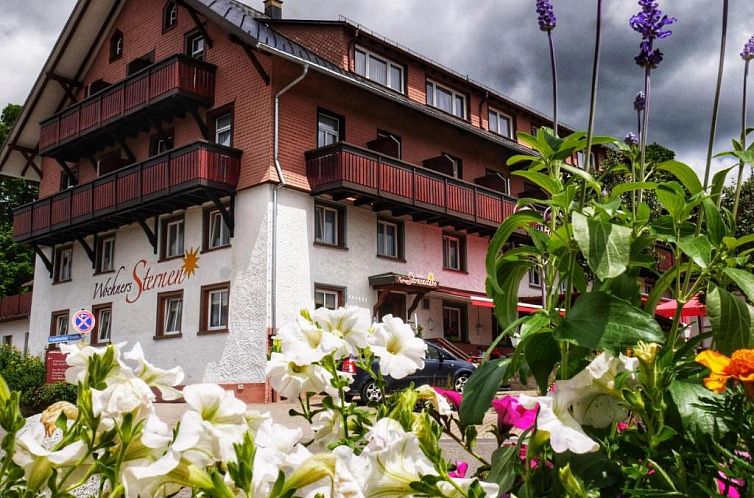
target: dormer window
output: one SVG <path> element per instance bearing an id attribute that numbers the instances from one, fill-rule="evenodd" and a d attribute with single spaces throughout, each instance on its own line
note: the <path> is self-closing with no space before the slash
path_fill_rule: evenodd
<path id="1" fill-rule="evenodd" d="M 427 80 L 426 88 L 427 96 L 427 104 L 448 113 L 466 120 L 466 96 L 447 87 L 441 85 L 431 80 Z"/>
<path id="2" fill-rule="evenodd" d="M 177 24 L 177 5 L 175 1 L 171 0 L 172 1 L 168 1 L 164 8 L 163 15 L 163 32 L 167 31 L 176 26 Z"/>
<path id="3" fill-rule="evenodd" d="M 111 38 L 110 45 L 110 63 L 122 57 L 124 50 L 124 37 L 122 32 L 117 29 Z"/>
<path id="4" fill-rule="evenodd" d="M 512 138 L 512 118 L 508 115 L 494 109 L 490 107 L 489 112 L 489 131 L 508 138 Z"/>
<path id="5" fill-rule="evenodd" d="M 355 72 L 360 75 L 368 79 L 399 92 L 403 94 L 404 84 L 404 68 L 400 65 L 361 47 L 356 47 L 355 52 Z"/>

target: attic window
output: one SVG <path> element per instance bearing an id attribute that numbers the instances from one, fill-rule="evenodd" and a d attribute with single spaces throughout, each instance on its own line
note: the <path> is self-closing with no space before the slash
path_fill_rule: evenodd
<path id="1" fill-rule="evenodd" d="M 355 50 L 355 72 L 360 75 L 375 82 L 399 92 L 403 93 L 404 67 L 361 47 L 357 46 Z"/>
<path id="2" fill-rule="evenodd" d="M 426 88 L 427 94 L 427 104 L 448 113 L 463 119 L 467 119 L 466 114 L 466 96 L 460 93 L 439 84 L 431 80 L 427 80 Z"/>
<path id="3" fill-rule="evenodd" d="M 169 30 L 177 25 L 177 6 L 176 1 L 172 0 L 167 2 L 164 8 L 163 15 L 163 32 L 167 31 Z"/>
<path id="4" fill-rule="evenodd" d="M 124 49 L 124 38 L 123 34 L 120 30 L 116 30 L 116 31 L 111 38 L 110 43 L 110 63 L 122 57 Z"/>

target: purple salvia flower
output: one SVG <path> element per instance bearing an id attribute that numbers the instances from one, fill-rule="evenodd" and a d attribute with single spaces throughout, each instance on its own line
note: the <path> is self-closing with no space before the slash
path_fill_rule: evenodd
<path id="1" fill-rule="evenodd" d="M 640 46 L 640 53 L 635 58 L 636 63 L 645 68 L 652 69 L 657 67 L 663 58 L 662 53 L 658 50 L 653 48 L 654 41 L 666 38 L 672 35 L 672 31 L 663 28 L 677 22 L 676 18 L 665 15 L 659 7 L 659 3 L 653 0 L 638 0 L 642 10 L 630 18 L 629 23 L 632 29 L 642 35 L 642 42 Z"/>
<path id="2" fill-rule="evenodd" d="M 631 132 L 629 132 L 625 137 L 624 142 L 626 145 L 631 146 L 635 146 L 639 144 L 639 140 L 638 136 Z"/>
<path id="3" fill-rule="evenodd" d="M 640 52 L 634 59 L 639 66 L 650 69 L 655 69 L 663 59 L 663 53 L 658 49 L 651 50 L 651 45 L 649 41 L 643 41 L 640 45 Z"/>
<path id="4" fill-rule="evenodd" d="M 549 0 L 537 0 L 536 4 L 536 8 L 538 15 L 538 21 L 540 30 L 550 32 L 556 27 L 556 17 L 554 14 L 553 7 Z"/>
<path id="5" fill-rule="evenodd" d="M 634 102 L 634 108 L 637 112 L 644 111 L 646 106 L 646 97 L 643 91 L 639 91 L 636 95 Z"/>
<path id="6" fill-rule="evenodd" d="M 748 61 L 754 59 L 754 37 L 753 35 L 745 45 L 743 50 L 740 54 L 743 60 Z"/>

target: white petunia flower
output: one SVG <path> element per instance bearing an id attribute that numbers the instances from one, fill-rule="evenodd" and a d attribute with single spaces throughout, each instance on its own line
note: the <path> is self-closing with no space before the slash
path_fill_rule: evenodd
<path id="1" fill-rule="evenodd" d="M 356 356 L 358 353 L 358 349 L 366 348 L 368 344 L 368 336 L 369 324 L 364 321 L 360 315 L 356 307 L 341 308 L 336 310 L 332 310 L 325 308 L 319 308 L 312 313 L 312 320 L 324 330 L 345 341 L 346 348 L 342 348 L 339 352 L 339 357 L 351 355 Z"/>
<path id="2" fill-rule="evenodd" d="M 92 408 L 94 416 L 100 416 L 106 419 L 111 419 L 117 422 L 121 420 L 123 415 L 127 413 L 134 413 L 138 420 L 151 409 L 155 396 L 150 387 L 139 378 L 134 377 L 127 379 L 122 379 L 111 384 L 103 390 L 92 389 Z"/>
<path id="3" fill-rule="evenodd" d="M 339 351 L 347 350 L 347 344 L 344 340 L 325 330 L 301 316 L 299 316 L 296 322 L 284 326 L 278 331 L 277 338 L 280 342 L 282 353 L 291 361 L 302 366 L 317 362 L 327 355 Z"/>
<path id="4" fill-rule="evenodd" d="M 33 490 L 38 489 L 45 484 L 52 474 L 53 469 L 69 469 L 77 466 L 76 477 L 70 475 L 69 479 L 82 476 L 87 472 L 89 466 L 82 463 L 82 459 L 88 454 L 87 445 L 82 441 L 76 441 L 57 451 L 51 451 L 41 446 L 45 436 L 45 428 L 39 421 L 29 420 L 24 428 L 19 432 L 15 441 L 15 450 L 12 457 L 13 462 L 22 468 L 26 477 L 28 487 Z"/>
<path id="5" fill-rule="evenodd" d="M 184 377 L 184 373 L 181 367 L 176 367 L 169 370 L 165 370 L 154 366 L 145 359 L 143 351 L 139 343 L 137 343 L 130 352 L 125 353 L 124 356 L 127 360 L 138 362 L 134 373 L 151 387 L 157 388 L 160 392 L 164 400 L 169 401 L 180 398 L 181 394 L 175 387 L 183 381 Z"/>
<path id="6" fill-rule="evenodd" d="M 380 372 L 395 379 L 401 379 L 423 368 L 427 345 L 421 338 L 416 337 L 413 330 L 399 318 L 387 314 L 380 324 L 376 325 L 374 333 L 370 338 L 372 351 L 379 359 Z"/>
<path id="7" fill-rule="evenodd" d="M 578 454 L 598 451 L 599 445 L 585 434 L 581 427 L 571 414 L 567 405 L 559 402 L 558 397 L 551 395 L 540 397 L 531 397 L 524 395 L 519 396 L 519 404 L 528 409 L 533 409 L 539 406 L 537 418 L 537 430 L 549 432 L 550 436 L 550 443 L 553 449 L 557 453 L 568 451 Z"/>
<path id="8" fill-rule="evenodd" d="M 96 348 L 88 345 L 80 348 L 78 344 L 70 344 L 64 343 L 60 344 L 60 350 L 66 354 L 66 363 L 68 367 L 65 373 L 66 382 L 76 385 L 80 382 L 84 382 L 88 375 L 88 370 L 90 358 L 94 355 L 104 355 L 109 347 L 114 348 L 115 355 L 113 368 L 107 377 L 113 377 L 132 374 L 131 370 L 120 360 L 120 350 L 125 344 L 125 342 L 116 345 L 100 348 Z"/>
<path id="9" fill-rule="evenodd" d="M 342 416 L 338 413 L 332 410 L 323 410 L 313 416 L 311 427 L 315 434 L 314 438 L 310 447 L 312 450 L 321 451 L 326 451 L 327 446 L 332 443 L 339 441 L 345 438 L 345 433 Z"/>
<path id="10" fill-rule="evenodd" d="M 319 365 L 307 364 L 301 365 L 294 361 L 286 355 L 281 353 L 272 353 L 271 357 L 266 366 L 265 372 L 273 388 L 284 397 L 295 400 L 301 394 L 309 392 L 316 393 L 325 392 L 336 395 L 337 391 L 331 384 L 332 375 Z"/>
<path id="11" fill-rule="evenodd" d="M 449 416 L 453 413 L 449 403 L 445 397 L 437 393 L 437 391 L 432 387 L 428 385 L 423 385 L 415 389 L 418 395 L 418 399 L 421 401 L 425 401 L 431 403 L 435 411 L 442 416 Z"/>
<path id="12" fill-rule="evenodd" d="M 141 436 L 141 441 L 146 447 L 157 450 L 166 450 L 172 441 L 173 437 L 173 433 L 169 426 L 164 422 L 153 412 L 148 417 Z"/>
<path id="13" fill-rule="evenodd" d="M 122 473 L 122 482 L 125 488 L 125 498 L 161 498 L 173 495 L 185 487 L 190 488 L 194 487 L 211 488 L 213 484 L 208 474 L 198 468 L 193 467 L 186 461 L 181 459 L 181 454 L 171 449 L 160 459 L 148 465 L 127 467 Z"/>
<path id="14" fill-rule="evenodd" d="M 459 492 L 459 490 L 450 483 L 446 481 L 442 481 L 438 482 L 438 487 L 445 497 L 450 498 L 465 498 L 471 486 L 478 479 L 464 478 L 454 478 L 453 481 L 464 493 Z M 500 492 L 498 484 L 483 481 L 479 481 L 479 483 L 484 492 L 484 497 L 495 498 L 499 497 Z"/>

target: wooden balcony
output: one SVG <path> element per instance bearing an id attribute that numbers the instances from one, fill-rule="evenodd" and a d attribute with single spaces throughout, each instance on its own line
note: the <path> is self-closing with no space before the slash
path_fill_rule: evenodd
<path id="1" fill-rule="evenodd" d="M 8 296 L 0 298 L 0 322 L 4 322 L 26 318 L 31 314 L 32 292 L 22 294 Z"/>
<path id="2" fill-rule="evenodd" d="M 330 194 L 336 199 L 354 198 L 354 205 L 371 205 L 375 211 L 390 210 L 395 216 L 411 215 L 415 221 L 424 221 L 484 235 L 492 235 L 503 220 L 514 213 L 516 200 L 500 192 L 464 181 L 366 149 L 345 143 L 334 145 L 306 152 L 307 174 L 313 195 Z"/>
<path id="3" fill-rule="evenodd" d="M 139 131 L 147 131 L 155 124 L 184 115 L 200 106 L 210 106 L 214 103 L 215 66 L 183 55 L 176 55 L 154 64 L 67 108 L 41 123 L 39 146 L 41 155 L 52 156 L 63 160 L 72 161 L 93 153 Z"/>
<path id="4" fill-rule="evenodd" d="M 150 217 L 210 201 L 235 193 L 239 176 L 241 151 L 218 145 L 199 142 L 161 154 L 101 177 L 94 181 L 65 190 L 50 197 L 21 206 L 14 210 L 14 241 L 42 245 L 53 245 L 146 219 Z"/>

